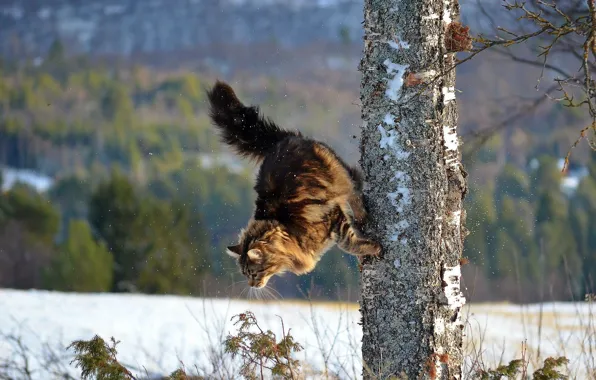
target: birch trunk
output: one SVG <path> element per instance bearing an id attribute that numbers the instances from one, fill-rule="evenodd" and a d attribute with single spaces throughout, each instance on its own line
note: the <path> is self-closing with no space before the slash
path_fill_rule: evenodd
<path id="1" fill-rule="evenodd" d="M 460 162 L 459 144 L 456 131 L 457 113 L 455 98 L 455 70 L 431 84 L 416 84 L 416 78 L 432 78 L 452 65 L 454 56 L 445 50 L 445 33 L 447 25 L 460 16 L 457 0 L 365 0 L 364 12 L 365 22 L 364 53 L 360 68 L 362 74 L 361 93 L 363 123 L 361 141 L 361 163 L 366 179 L 365 196 L 371 219 L 368 232 L 384 244 L 384 257 L 363 263 L 361 286 L 361 307 L 363 330 L 362 348 L 364 364 L 363 377 L 367 379 L 392 377 L 452 379 L 461 378 L 463 325 L 460 314 L 465 301 L 460 289 L 460 261 L 465 233 L 465 212 L 462 208 L 462 200 L 467 189 L 465 172 Z"/>

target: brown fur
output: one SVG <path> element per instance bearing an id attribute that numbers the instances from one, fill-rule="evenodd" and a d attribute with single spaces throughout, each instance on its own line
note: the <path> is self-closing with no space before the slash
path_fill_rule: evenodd
<path id="1" fill-rule="evenodd" d="M 271 276 L 287 271 L 300 275 L 312 271 L 324 253 L 335 244 L 348 253 L 359 256 L 369 255 L 378 256 L 381 251 L 380 244 L 363 236 L 359 227 L 365 220 L 367 215 L 362 198 L 362 175 L 358 169 L 349 166 L 337 156 L 331 148 L 320 142 L 304 137 L 299 133 L 280 129 L 276 124 L 260 115 L 257 107 L 246 107 L 238 99 L 230 86 L 219 81 L 208 93 L 213 123 L 220 131 L 222 140 L 243 156 L 255 159 L 261 163 L 255 186 L 257 196 L 255 213 L 241 234 L 237 245 L 228 247 L 228 254 L 236 259 L 250 286 L 261 287 L 266 285 Z"/>

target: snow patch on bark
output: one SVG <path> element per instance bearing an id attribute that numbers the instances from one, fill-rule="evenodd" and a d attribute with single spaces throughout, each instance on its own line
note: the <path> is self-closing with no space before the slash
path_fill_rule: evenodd
<path id="1" fill-rule="evenodd" d="M 404 211 L 404 207 L 411 204 L 411 191 L 407 186 L 410 179 L 406 173 L 402 171 L 397 171 L 394 176 L 389 182 L 395 182 L 397 186 L 396 191 L 388 194 L 388 196 L 392 204 L 400 214 Z"/>
<path id="2" fill-rule="evenodd" d="M 382 148 L 389 148 L 394 146 L 396 138 L 398 137 L 396 131 L 392 129 L 391 128 L 388 132 L 382 125 L 378 125 L 378 129 L 381 135 L 380 146 Z"/>
<path id="3" fill-rule="evenodd" d="M 409 49 L 410 47 L 409 43 L 406 41 L 402 39 L 401 39 L 399 35 L 397 35 L 395 41 L 388 41 L 388 43 L 392 48 L 397 50 L 400 49 Z"/>
<path id="4" fill-rule="evenodd" d="M 399 239 L 400 237 L 410 225 L 406 220 L 403 220 L 395 224 L 388 226 L 388 229 L 390 232 L 389 240 L 395 242 L 399 240 L 402 245 L 406 245 L 407 243 L 407 239 L 403 237 L 400 241 Z"/>
<path id="5" fill-rule="evenodd" d="M 400 214 L 404 212 L 407 206 L 410 206 L 412 201 L 412 195 L 409 187 L 410 179 L 409 175 L 405 171 L 397 170 L 389 182 L 395 185 L 394 191 L 388 192 L 387 197 L 397 212 Z M 397 129 L 393 128 L 388 130 L 380 123 L 377 127 L 381 135 L 380 144 L 380 148 L 388 150 L 397 160 L 401 161 L 409 157 L 409 152 L 404 151 L 399 142 Z M 408 241 L 401 237 L 409 225 L 408 220 L 402 220 L 397 223 L 387 227 L 389 234 L 389 240 L 395 242 L 399 240 L 404 246 Z M 383 123 L 388 127 L 396 127 L 395 117 L 388 112 L 383 119 Z M 385 160 L 388 155 L 384 155 Z"/>
<path id="6" fill-rule="evenodd" d="M 398 238 L 400 233 L 403 233 L 404 230 L 410 226 L 409 222 L 405 220 L 402 220 L 397 223 L 393 225 L 394 230 L 395 228 L 396 233 L 391 237 L 392 241 L 397 241 L 397 237 Z M 392 239 L 396 238 L 395 239 L 395 240 Z"/>
<path id="7" fill-rule="evenodd" d="M 385 149 L 389 149 L 398 160 L 402 160 L 409 157 L 410 153 L 405 151 L 396 143 L 398 136 L 397 130 L 393 129 L 386 130 L 382 125 L 378 125 L 377 129 L 378 129 L 381 135 L 380 144 L 380 148 Z"/>
<path id="8" fill-rule="evenodd" d="M 410 66 L 406 65 L 397 64 L 392 62 L 387 58 L 383 63 L 387 68 L 387 73 L 394 76 L 389 80 L 386 92 L 386 96 L 393 101 L 399 100 L 401 96 L 401 90 L 404 84 L 403 75 L 405 74 L 405 70 Z"/>
<path id="9" fill-rule="evenodd" d="M 395 125 L 394 116 L 389 113 L 388 113 L 384 116 L 383 123 L 384 123 L 391 126 Z"/>

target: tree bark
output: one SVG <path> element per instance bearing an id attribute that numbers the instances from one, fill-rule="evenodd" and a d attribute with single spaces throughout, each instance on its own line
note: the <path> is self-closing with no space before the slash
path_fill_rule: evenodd
<path id="1" fill-rule="evenodd" d="M 456 131 L 457 113 L 455 98 L 455 70 L 445 70 L 453 65 L 454 55 L 445 49 L 445 34 L 448 24 L 459 19 L 458 0 L 364 0 L 364 53 L 360 68 L 362 74 L 361 95 L 363 124 L 361 138 L 361 164 L 366 177 L 365 197 L 370 214 L 369 233 L 382 243 L 385 250 L 381 259 L 367 259 L 362 268 L 361 293 L 361 308 L 363 328 L 362 350 L 364 363 L 363 378 L 370 379 L 393 377 L 452 379 L 461 378 L 463 325 L 460 314 L 465 301 L 460 289 L 460 262 L 465 234 L 465 212 L 461 206 L 467 189 L 465 172 L 460 162 L 459 142 Z M 438 81 L 429 80 L 446 71 Z"/>

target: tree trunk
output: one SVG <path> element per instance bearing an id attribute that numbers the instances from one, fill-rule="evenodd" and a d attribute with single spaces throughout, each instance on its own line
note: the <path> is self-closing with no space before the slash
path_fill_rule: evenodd
<path id="1" fill-rule="evenodd" d="M 460 289 L 460 260 L 465 234 L 465 211 L 461 208 L 466 189 L 466 174 L 460 162 L 459 142 L 456 131 L 457 113 L 455 98 L 455 69 L 435 81 L 430 80 L 453 65 L 454 55 L 445 49 L 445 32 L 448 24 L 459 18 L 458 0 L 364 0 L 365 46 L 360 68 L 362 73 L 361 94 L 363 123 L 361 141 L 361 164 L 366 177 L 365 196 L 370 215 L 369 233 L 382 243 L 384 250 L 382 259 L 367 259 L 362 268 L 361 308 L 363 327 L 363 377 L 367 379 L 392 377 L 454 379 L 461 378 L 463 325 L 460 314 L 465 301 Z"/>

